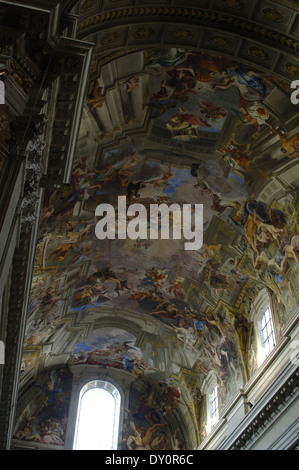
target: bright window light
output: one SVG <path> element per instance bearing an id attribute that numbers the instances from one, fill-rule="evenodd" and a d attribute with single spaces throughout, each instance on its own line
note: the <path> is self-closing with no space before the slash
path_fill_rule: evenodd
<path id="1" fill-rule="evenodd" d="M 219 418 L 218 401 L 218 391 L 217 386 L 215 386 L 209 396 L 210 414 L 211 427 L 212 426 L 213 426 L 217 423 Z"/>
<path id="2" fill-rule="evenodd" d="M 275 341 L 273 324 L 272 320 L 271 311 L 268 307 L 263 313 L 259 321 L 259 327 L 261 343 L 262 348 L 259 355 L 259 366 L 267 356 L 273 349 L 275 345 Z"/>
<path id="3" fill-rule="evenodd" d="M 106 382 L 98 381 L 94 381 L 83 387 L 79 401 L 75 438 L 74 446 L 74 450 L 117 450 L 120 403 L 120 396 L 118 390 L 112 385 Z"/>

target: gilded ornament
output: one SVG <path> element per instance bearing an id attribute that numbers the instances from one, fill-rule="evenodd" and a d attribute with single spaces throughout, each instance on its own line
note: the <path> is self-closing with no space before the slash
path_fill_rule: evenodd
<path id="1" fill-rule="evenodd" d="M 134 9 L 130 8 L 120 9 L 108 12 L 88 19 L 81 22 L 79 28 L 80 32 L 88 30 L 92 26 L 119 18 L 140 17 L 138 16 L 149 17 L 155 16 L 161 18 L 170 16 L 194 18 L 194 16 L 202 23 L 210 23 L 223 25 L 238 29 L 240 31 L 244 31 L 244 36 L 248 32 L 255 34 L 256 38 L 264 41 L 264 38 L 276 44 L 279 44 L 296 53 L 299 49 L 299 43 L 283 35 L 253 23 L 236 18 L 227 17 L 222 14 L 217 14 L 204 10 L 203 11 L 186 8 L 164 7 L 135 7 Z M 137 39 L 147 39 L 152 35 L 153 31 L 148 26 L 141 29 L 134 34 Z M 268 10 L 264 8 L 264 15 L 272 21 L 279 22 L 282 18 L 282 12 L 272 12 L 273 9 Z M 246 3 L 242 0 L 223 0 L 224 5 L 231 8 L 242 8 Z"/>
<path id="2" fill-rule="evenodd" d="M 150 37 L 154 32 L 155 31 L 151 28 L 147 26 L 146 26 L 142 28 L 136 31 L 135 30 L 134 36 L 139 39 L 146 39 Z"/>
<path id="3" fill-rule="evenodd" d="M 286 68 L 291 75 L 295 77 L 298 77 L 299 75 L 299 66 L 291 63 L 287 63 L 286 66 Z"/>
<path id="4" fill-rule="evenodd" d="M 210 43 L 213 45 L 221 47 L 227 47 L 231 46 L 232 43 L 231 42 L 229 39 L 222 37 L 214 37 L 210 39 Z"/>
<path id="5" fill-rule="evenodd" d="M 187 30 L 184 30 L 180 29 L 182 30 L 177 30 L 172 32 L 172 35 L 175 39 L 184 40 L 194 37 L 193 36 L 191 32 Z"/>
<path id="6" fill-rule="evenodd" d="M 262 11 L 263 16 L 268 20 L 272 22 L 279 23 L 284 21 L 285 17 L 284 13 L 274 8 L 272 8 L 266 7 L 268 8 L 263 8 Z"/>
<path id="7" fill-rule="evenodd" d="M 248 49 L 249 54 L 256 59 L 262 60 L 266 60 L 269 57 L 267 53 L 262 49 L 254 46 L 250 46 Z"/>
<path id="8" fill-rule="evenodd" d="M 120 37 L 120 34 L 117 32 L 110 32 L 104 36 L 101 41 L 102 44 L 107 45 L 107 44 L 116 42 Z"/>
<path id="9" fill-rule="evenodd" d="M 244 7 L 245 3 L 244 1 L 240 0 L 222 0 L 224 5 L 227 7 L 231 8 L 235 8 L 239 9 Z"/>
<path id="10" fill-rule="evenodd" d="M 95 0 L 86 0 L 82 6 L 81 5 L 80 12 L 83 13 L 84 13 L 93 7 L 95 3 Z"/>

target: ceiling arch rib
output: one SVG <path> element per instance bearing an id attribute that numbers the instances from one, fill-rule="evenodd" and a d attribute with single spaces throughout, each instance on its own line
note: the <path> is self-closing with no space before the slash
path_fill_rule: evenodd
<path id="1" fill-rule="evenodd" d="M 95 35 L 99 36 L 98 48 L 100 56 L 104 51 L 122 47 L 158 46 L 194 48 L 235 57 L 235 59 L 256 63 L 274 73 L 291 76 L 287 69 L 286 60 L 298 62 L 299 38 L 296 13 L 292 10 L 271 9 L 260 2 L 249 2 L 254 4 L 251 9 L 224 8 L 223 3 L 219 7 L 219 11 L 199 8 L 186 4 L 183 8 L 175 5 L 162 7 L 137 5 L 130 7 L 110 9 L 98 8 L 95 1 L 92 5 L 80 19 L 78 27 L 78 34 L 81 39 Z M 289 34 L 284 34 L 287 29 Z"/>

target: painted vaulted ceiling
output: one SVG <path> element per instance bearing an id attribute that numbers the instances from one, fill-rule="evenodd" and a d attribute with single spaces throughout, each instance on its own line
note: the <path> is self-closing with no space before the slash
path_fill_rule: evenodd
<path id="1" fill-rule="evenodd" d="M 67 384 L 69 367 L 83 364 L 124 371 L 133 377 L 134 398 L 131 409 L 137 424 L 148 428 L 171 416 L 188 423 L 189 437 L 185 438 L 181 427 L 177 436 L 181 446 L 196 446 L 205 436 L 205 415 L 201 407 L 203 385 L 209 373 L 214 372 L 221 386 L 222 408 L 257 368 L 257 344 L 250 316 L 250 307 L 260 290 L 267 288 L 271 296 L 278 333 L 298 306 L 298 269 L 299 257 L 298 200 L 299 163 L 298 107 L 290 102 L 290 83 L 299 77 L 299 63 L 292 45 L 286 53 L 281 52 L 284 34 L 291 28 L 294 11 L 290 1 L 287 8 L 276 2 L 259 2 L 253 11 L 248 1 L 215 1 L 213 12 L 201 1 L 208 28 L 197 25 L 192 12 L 195 2 L 189 2 L 184 18 L 177 24 L 157 10 L 155 20 L 145 23 L 141 13 L 147 2 L 138 2 L 140 12 L 131 12 L 131 20 L 124 21 L 127 2 L 99 2 L 87 0 L 81 2 L 79 35 L 96 44 L 73 167 L 71 184 L 45 194 L 41 219 L 22 363 L 21 385 L 26 394 L 33 383 L 40 394 L 27 418 L 34 414 L 39 431 L 26 428 L 24 419 L 16 431 L 16 438 L 43 440 L 43 419 L 57 413 L 57 407 L 67 407 L 68 385 L 61 385 L 60 395 L 64 394 L 64 400 L 48 401 L 46 410 L 41 389 L 55 383 Z M 184 239 L 97 239 L 95 231 L 99 218 L 95 215 L 97 206 L 106 203 L 118 210 L 118 196 L 126 196 L 127 206 L 137 203 L 148 209 L 154 204 L 203 204 L 203 246 L 196 250 L 184 250 Z M 253 23 L 257 30 L 241 34 L 241 25 L 227 27 L 239 18 Z M 261 28 L 276 34 L 281 45 L 274 48 L 270 36 L 263 42 Z M 166 436 L 161 447 L 170 449 L 170 440 Z M 177 2 L 163 2 L 175 11 Z M 293 26 L 294 42 L 299 31 Z M 119 23 L 112 21 L 118 11 Z M 220 29 L 220 12 L 224 18 Z"/>

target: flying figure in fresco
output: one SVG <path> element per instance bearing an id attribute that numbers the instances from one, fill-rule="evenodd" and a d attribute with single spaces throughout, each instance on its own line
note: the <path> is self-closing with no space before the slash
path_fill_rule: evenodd
<path id="1" fill-rule="evenodd" d="M 166 281 L 168 278 L 168 274 L 162 269 L 160 269 L 156 267 L 152 267 L 152 268 L 146 270 L 145 275 L 146 273 L 146 278 L 144 279 L 144 283 L 153 286 L 155 292 L 157 292 L 158 288 L 164 285 Z"/>
<path id="2" fill-rule="evenodd" d="M 188 131 L 193 129 L 197 132 L 201 128 L 208 128 L 213 127 L 208 123 L 207 119 L 204 119 L 197 115 L 186 112 L 183 108 L 179 108 L 179 112 L 167 120 L 165 124 L 168 129 L 173 133 L 175 131 Z"/>
<path id="3" fill-rule="evenodd" d="M 62 261 L 65 260 L 68 255 L 78 246 L 78 242 L 72 243 L 74 242 L 66 242 L 59 246 L 51 252 L 50 256 L 46 259 L 48 260 L 54 257 L 58 259 L 58 261 Z"/>
<path id="4" fill-rule="evenodd" d="M 129 93 L 133 90 L 139 87 L 140 83 L 140 78 L 137 76 L 135 75 L 131 77 L 130 78 L 123 82 L 119 82 L 120 85 L 123 84 L 125 85 L 128 93 Z"/>
<path id="5" fill-rule="evenodd" d="M 137 155 L 136 151 L 132 151 L 129 156 L 121 158 L 121 160 L 117 162 L 110 164 L 105 168 L 101 169 L 95 169 L 96 177 L 96 181 L 100 181 L 100 182 L 104 181 L 105 183 L 110 182 L 113 178 L 118 177 L 127 182 L 129 176 L 131 176 L 131 169 L 140 161 L 140 157 Z M 108 162 L 109 160 L 109 154 L 108 156 Z"/>
<path id="6" fill-rule="evenodd" d="M 299 133 L 295 134 L 292 138 L 287 138 L 286 134 L 279 131 L 273 128 L 272 130 L 275 134 L 279 136 L 282 145 L 281 150 L 289 158 L 299 157 Z"/>
<path id="7" fill-rule="evenodd" d="M 282 288 L 285 284 L 283 277 L 286 271 L 288 261 L 294 259 L 298 264 L 299 260 L 299 235 L 295 234 L 291 234 L 283 212 L 276 208 L 271 208 L 266 204 L 260 201 L 250 200 L 244 204 L 243 217 L 244 229 L 247 240 L 253 251 L 253 264 L 256 269 L 262 268 L 268 270 L 277 284 Z M 275 256 L 270 254 L 267 248 L 272 241 L 278 243 L 278 247 Z"/>
<path id="8" fill-rule="evenodd" d="M 258 250 L 258 243 L 268 243 L 274 240 L 279 240 L 281 241 L 289 236 L 289 232 L 283 212 L 278 209 L 272 209 L 266 204 L 262 202 L 254 200 L 249 200 L 244 204 L 243 211 L 243 220 L 245 235 L 250 245 L 256 253 Z"/>
<path id="9" fill-rule="evenodd" d="M 165 171 L 161 165 L 160 169 L 161 171 L 163 176 L 149 182 L 152 184 L 153 184 L 154 188 L 156 188 L 160 187 L 164 192 L 170 185 L 169 180 L 171 180 L 175 175 L 171 165 L 170 164 L 167 171 Z"/>
<path id="10" fill-rule="evenodd" d="M 270 116 L 271 116 L 270 112 L 263 107 L 260 101 L 248 101 L 240 97 L 240 103 L 239 107 L 242 113 L 243 117 L 243 121 L 247 124 L 253 125 L 259 131 L 264 124 L 269 127 L 270 131 L 276 131 L 272 125 L 269 121 Z"/>
<path id="11" fill-rule="evenodd" d="M 87 101 L 87 103 L 92 106 L 91 107 L 89 111 L 91 113 L 94 109 L 98 108 L 102 108 L 105 102 L 105 98 L 103 94 L 103 87 L 100 86 L 98 80 L 96 80 L 94 86 L 93 90 L 90 96 Z"/>
<path id="12" fill-rule="evenodd" d="M 219 106 L 213 103 L 209 102 L 201 102 L 200 105 L 200 112 L 205 115 L 206 121 L 210 118 L 212 122 L 216 122 L 226 117 L 227 115 L 227 111 L 222 107 L 224 106 Z"/>
<path id="13" fill-rule="evenodd" d="M 213 203 L 211 206 L 211 209 L 215 210 L 219 216 L 227 209 L 231 208 L 232 209 L 236 208 L 235 207 L 234 205 L 230 204 L 220 204 L 222 203 L 222 199 L 215 193 L 210 189 L 208 187 L 204 187 L 202 190 L 202 195 L 203 193 L 211 195 Z"/>
<path id="14" fill-rule="evenodd" d="M 226 68 L 222 75 L 222 83 L 212 85 L 213 88 L 228 89 L 233 86 L 237 87 L 239 91 L 241 96 L 245 99 L 249 101 L 254 101 L 261 100 L 271 91 L 267 89 L 264 81 L 259 77 L 257 73 L 252 71 L 248 71 L 246 66 L 242 64 L 235 64 Z"/>
<path id="15" fill-rule="evenodd" d="M 186 59 L 182 64 L 177 67 L 177 70 L 181 70 L 190 72 L 196 81 L 204 83 L 213 81 L 214 77 L 222 77 L 226 70 L 231 64 L 231 62 L 224 58 L 217 56 L 212 56 L 208 54 L 204 53 L 193 52 L 189 51 L 191 52 L 186 53 Z"/>
<path id="16" fill-rule="evenodd" d="M 221 145 L 220 150 L 223 154 L 222 159 L 228 162 L 230 166 L 235 167 L 237 164 L 241 168 L 245 170 L 249 170 L 249 166 L 252 161 L 254 157 L 250 154 L 248 150 L 246 150 L 240 145 Z"/>

